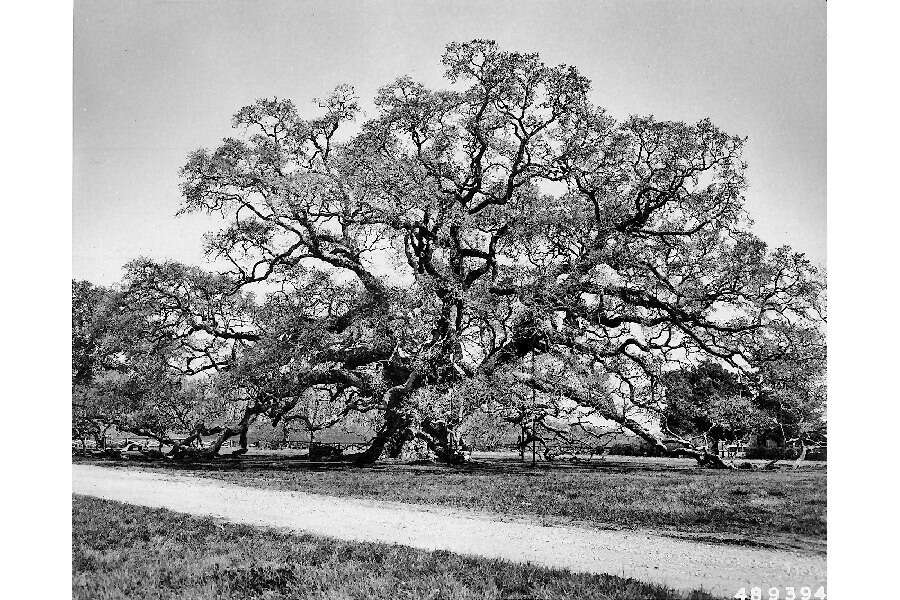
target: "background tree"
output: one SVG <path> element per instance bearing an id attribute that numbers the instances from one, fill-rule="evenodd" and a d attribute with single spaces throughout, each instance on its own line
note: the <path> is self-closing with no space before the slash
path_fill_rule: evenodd
<path id="1" fill-rule="evenodd" d="M 719 444 L 723 441 L 731 441 L 744 437 L 754 429 L 762 426 L 764 418 L 751 390 L 736 374 L 725 369 L 717 362 L 703 362 L 698 365 L 684 368 L 665 374 L 664 379 L 666 390 L 666 404 L 661 425 L 664 432 L 679 437 L 698 437 L 702 439 L 702 444 L 710 448 L 714 454 L 720 454 Z"/>
<path id="2" fill-rule="evenodd" d="M 826 393 L 827 389 L 825 373 L 826 349 L 820 332 L 806 330 L 794 335 L 791 344 L 783 343 L 770 349 L 770 357 L 758 373 L 759 391 L 757 402 L 767 417 L 761 433 L 786 445 L 797 445 L 801 448 L 797 460 L 797 466 L 805 459 L 809 450 L 827 447 Z"/>
<path id="3" fill-rule="evenodd" d="M 123 320 L 120 313 L 119 298 L 113 290 L 94 285 L 89 282 L 72 280 L 72 438 L 81 440 L 83 449 L 87 439 L 91 438 L 97 447 L 104 447 L 107 433 L 113 424 L 111 419 L 116 407 L 115 397 L 110 395 L 101 383 L 108 374 L 122 369 L 121 349 L 116 339 L 115 334 Z"/>
<path id="4" fill-rule="evenodd" d="M 210 379 L 203 374 L 226 363 L 221 359 L 213 360 L 213 355 L 220 355 L 224 344 L 219 336 L 210 334 L 185 319 L 186 312 L 179 303 L 184 298 L 151 296 L 133 285 L 138 280 L 145 284 L 152 280 L 148 273 L 160 275 L 174 288 L 186 290 L 189 294 L 209 298 L 214 277 L 200 274 L 199 270 L 170 264 L 162 266 L 139 260 L 128 265 L 122 290 L 97 288 L 85 282 L 73 282 L 73 429 L 82 434 L 89 434 L 100 440 L 113 427 L 119 432 L 148 437 L 170 447 L 174 455 L 189 453 L 203 446 L 203 437 L 216 434 L 217 426 L 209 423 L 227 418 L 231 408 L 210 392 Z M 216 453 L 220 444 L 215 444 L 202 453 Z M 206 315 L 213 315 L 215 310 L 209 306 Z M 229 307 L 236 301 L 229 297 Z"/>
<path id="5" fill-rule="evenodd" d="M 99 371 L 114 366 L 117 349 L 110 344 L 110 339 L 107 334 L 113 326 L 116 318 L 116 298 L 112 291 L 100 286 L 96 286 L 87 281 L 72 281 L 72 385 L 86 385 L 92 381 Z"/>

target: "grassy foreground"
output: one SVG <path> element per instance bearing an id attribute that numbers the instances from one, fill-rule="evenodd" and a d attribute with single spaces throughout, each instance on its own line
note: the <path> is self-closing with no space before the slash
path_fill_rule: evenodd
<path id="1" fill-rule="evenodd" d="M 455 468 L 441 466 L 381 465 L 365 468 L 269 458 L 187 464 L 169 463 L 149 468 L 214 478 L 240 485 L 441 506 L 534 517 L 548 524 L 575 523 L 593 526 L 638 527 L 716 537 L 723 541 L 825 552 L 826 533 L 826 473 L 824 469 L 771 471 L 716 471 L 693 468 L 682 463 L 626 463 L 585 466 L 546 465 L 536 468 L 504 463 L 486 463 Z"/>
<path id="2" fill-rule="evenodd" d="M 497 560 L 466 557 L 443 551 L 428 552 L 395 545 L 344 542 L 322 537 L 282 533 L 277 530 L 225 523 L 211 519 L 86 497 L 73 496 L 73 598 L 90 600 L 187 598 L 198 600 L 233 598 L 250 599 L 356 599 L 375 600 L 414 599 L 611 599 L 622 600 L 684 598 L 699 600 L 713 597 L 701 592 L 685 593 L 614 576 L 578 574 Z"/>

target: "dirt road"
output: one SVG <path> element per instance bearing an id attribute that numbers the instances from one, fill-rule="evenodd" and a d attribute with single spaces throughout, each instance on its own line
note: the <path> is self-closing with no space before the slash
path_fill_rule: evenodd
<path id="1" fill-rule="evenodd" d="M 826 580 L 825 558 L 775 550 L 693 542 L 633 531 L 612 531 L 566 527 L 545 527 L 525 521 L 494 520 L 487 514 L 461 513 L 448 509 L 244 487 L 209 479 L 73 464 L 73 493 L 193 514 L 216 516 L 233 522 L 283 528 L 349 540 L 395 543 L 428 550 L 442 549 L 458 553 L 527 562 L 576 571 L 622 575 L 686 590 L 701 589 L 731 598 L 740 587 L 762 586 L 764 596 L 770 587 L 778 587 L 783 596 L 787 586 L 801 587 L 810 586 L 814 592 Z"/>

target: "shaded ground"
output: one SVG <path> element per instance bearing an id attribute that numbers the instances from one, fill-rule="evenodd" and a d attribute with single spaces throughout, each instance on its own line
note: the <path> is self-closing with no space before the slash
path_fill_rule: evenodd
<path id="1" fill-rule="evenodd" d="M 459 467 L 388 464 L 360 468 L 336 463 L 312 463 L 287 456 L 256 455 L 237 460 L 222 459 L 200 463 L 139 463 L 113 462 L 95 463 L 203 476 L 237 484 L 262 488 L 450 507 L 516 517 L 526 516 L 545 524 L 617 528 L 648 528 L 669 534 L 730 543 L 824 553 L 826 542 L 826 472 L 822 467 L 799 470 L 722 472 L 696 468 L 694 461 L 683 459 L 609 459 L 605 462 L 577 465 L 539 463 L 536 468 L 497 458 Z"/>
<path id="2" fill-rule="evenodd" d="M 409 598 L 456 599 L 615 599 L 627 600 L 671 598 L 701 600 L 713 597 L 701 592 L 685 593 L 614 576 L 581 574 L 495 560 L 466 557 L 442 551 L 428 552 L 395 545 L 344 542 L 310 535 L 292 535 L 270 529 L 225 523 L 211 518 L 199 518 L 167 511 L 78 496 L 73 498 L 73 599 L 150 599 L 189 598 L 200 600 L 219 598 L 266 599 L 311 598 L 344 598 L 381 600 Z"/>
<path id="3" fill-rule="evenodd" d="M 409 505 L 236 486 L 204 478 L 77 465 L 73 467 L 73 490 L 78 493 L 196 514 L 218 516 L 236 522 L 279 527 L 357 541 L 398 543 L 427 550 L 441 549 L 459 553 L 533 563 L 581 572 L 617 574 L 682 590 L 706 589 L 718 595 L 731 595 L 740 587 L 765 583 L 774 586 L 816 587 L 825 583 L 825 557 L 757 548 L 746 548 L 676 540 L 638 531 L 609 531 L 563 527 L 545 527 L 521 521 L 500 522 L 486 515 Z"/>

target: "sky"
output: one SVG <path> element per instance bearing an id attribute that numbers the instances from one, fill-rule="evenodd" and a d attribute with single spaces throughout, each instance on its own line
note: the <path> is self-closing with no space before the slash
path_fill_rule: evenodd
<path id="1" fill-rule="evenodd" d="M 178 171 L 193 149 L 213 146 L 232 133 L 230 115 L 259 97 L 293 98 L 302 109 L 343 82 L 354 85 L 369 116 L 377 88 L 406 73 L 432 87 L 446 87 L 439 58 L 447 42 L 491 38 L 507 49 L 538 52 L 547 64 L 573 64 L 593 82 L 592 100 L 618 118 L 649 113 L 660 119 L 693 122 L 709 116 L 723 131 L 749 137 L 744 156 L 749 165 L 747 203 L 756 233 L 773 246 L 789 244 L 824 267 L 826 256 L 826 22 L 824 1 L 617 1 L 413 2 L 218 0 L 76 0 L 74 24 L 73 277 L 107 285 L 120 279 L 124 262 L 140 256 L 204 265 L 201 235 L 215 224 L 202 214 L 175 218 L 179 206 Z"/>

